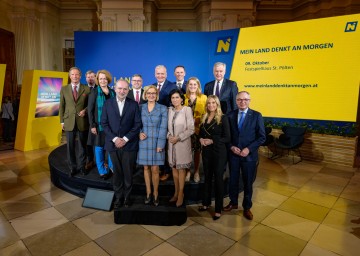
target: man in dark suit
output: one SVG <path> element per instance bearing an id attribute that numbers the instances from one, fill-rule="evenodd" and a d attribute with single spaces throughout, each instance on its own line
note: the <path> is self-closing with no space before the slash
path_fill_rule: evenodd
<path id="1" fill-rule="evenodd" d="M 132 77 L 131 81 L 132 87 L 129 91 L 128 95 L 126 96 L 129 98 L 136 101 L 139 105 L 147 102 L 147 101 L 143 99 L 143 95 L 144 91 L 142 88 L 143 82 L 142 76 L 139 74 L 134 74 Z"/>
<path id="2" fill-rule="evenodd" d="M 88 171 L 92 169 L 95 165 L 94 150 L 94 146 L 95 135 L 91 133 L 90 128 L 88 138 L 86 151 L 87 157 L 87 161 L 85 167 L 86 170 Z M 96 76 L 95 72 L 91 70 L 88 70 L 85 74 L 87 84 L 91 91 L 96 88 L 95 78 Z"/>
<path id="3" fill-rule="evenodd" d="M 184 94 L 186 93 L 186 89 L 187 81 L 185 81 L 185 76 L 186 74 L 185 67 L 181 65 L 177 65 L 174 70 L 174 74 L 176 78 L 176 81 L 174 83 Z"/>
<path id="4" fill-rule="evenodd" d="M 222 113 L 226 114 L 233 110 L 237 109 L 236 100 L 236 96 L 238 92 L 237 82 L 224 78 L 226 71 L 226 64 L 221 62 L 214 63 L 213 72 L 215 79 L 216 80 L 206 83 L 204 89 L 204 94 L 207 96 L 211 95 L 215 95 L 219 98 L 221 105 Z"/>
<path id="5" fill-rule="evenodd" d="M 132 186 L 132 175 L 136 165 L 136 160 L 139 143 L 139 135 L 141 127 L 141 119 L 139 106 L 136 102 L 126 97 L 129 91 L 129 83 L 125 80 L 121 79 L 116 82 L 114 89 L 117 96 L 106 101 L 103 107 L 101 121 L 105 134 L 105 148 L 109 153 L 114 167 L 113 186 L 115 193 L 115 199 L 114 208 L 118 208 L 123 205 L 127 208 L 130 204 L 130 198 Z"/>
<path id="6" fill-rule="evenodd" d="M 88 135 L 89 124 L 86 110 L 88 101 L 88 97 L 90 90 L 88 86 L 80 84 L 81 73 L 80 69 L 76 67 L 72 67 L 69 71 L 69 75 L 71 83 L 61 88 L 60 95 L 60 106 L 59 110 L 60 122 L 64 131 L 65 131 L 67 140 L 67 158 L 70 170 L 69 177 L 74 176 L 78 170 L 80 172 L 84 175 L 86 174 L 85 166 L 86 162 L 86 147 Z M 75 143 L 76 134 L 78 137 L 78 161 L 76 160 Z"/>
<path id="7" fill-rule="evenodd" d="M 238 208 L 239 182 L 240 172 L 244 189 L 244 197 L 242 205 L 244 210 L 243 213 L 244 217 L 250 220 L 253 220 L 253 215 L 250 210 L 252 206 L 253 182 L 255 181 L 257 168 L 258 156 L 258 149 L 266 139 L 264 123 L 261 113 L 258 112 L 249 108 L 250 100 L 250 95 L 247 91 L 242 91 L 237 94 L 236 99 L 237 109 L 232 111 L 228 114 L 231 136 L 229 163 L 230 168 L 229 191 L 230 203 L 224 207 L 223 211 L 230 211 Z"/>
<path id="8" fill-rule="evenodd" d="M 159 65 L 155 67 L 155 76 L 157 81 L 152 85 L 156 85 L 159 92 L 159 98 L 158 103 L 164 105 L 168 107 L 170 106 L 170 102 L 169 95 L 172 90 L 177 89 L 177 86 L 173 83 L 167 80 L 167 70 L 165 66 L 163 65 Z"/>

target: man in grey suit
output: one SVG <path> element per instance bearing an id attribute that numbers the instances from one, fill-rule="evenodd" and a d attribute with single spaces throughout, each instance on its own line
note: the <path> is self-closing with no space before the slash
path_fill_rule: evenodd
<path id="1" fill-rule="evenodd" d="M 87 110 L 88 96 L 90 92 L 90 88 L 88 86 L 80 84 L 81 73 L 80 69 L 76 67 L 72 67 L 69 71 L 69 75 L 71 83 L 61 88 L 60 95 L 60 106 L 59 110 L 60 122 L 64 131 L 65 131 L 67 140 L 67 158 L 70 170 L 69 177 L 74 176 L 77 172 L 81 172 L 84 176 L 86 173 L 85 167 L 86 161 L 86 147 L 88 135 L 89 124 L 87 114 Z M 78 160 L 76 160 L 75 143 L 76 134 L 78 137 Z"/>
<path id="2" fill-rule="evenodd" d="M 224 78 L 226 71 L 226 64 L 221 62 L 214 63 L 213 72 L 215 79 L 216 80 L 206 83 L 204 89 L 204 94 L 207 96 L 211 95 L 215 95 L 219 98 L 221 105 L 222 113 L 227 114 L 233 110 L 237 109 L 236 100 L 236 96 L 238 92 L 238 88 L 236 82 L 228 79 Z"/>

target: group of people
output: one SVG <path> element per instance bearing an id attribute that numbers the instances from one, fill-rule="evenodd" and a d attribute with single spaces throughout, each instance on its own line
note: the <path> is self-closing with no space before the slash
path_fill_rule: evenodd
<path id="1" fill-rule="evenodd" d="M 86 73 L 88 86 L 80 84 L 81 72 L 76 66 L 69 70 L 70 84 L 62 88 L 60 95 L 60 121 L 67 137 L 67 156 L 71 177 L 80 171 L 84 176 L 93 165 L 94 157 L 90 152 L 95 146 L 95 161 L 101 178 L 106 179 L 112 175 L 115 197 L 114 208 L 131 205 L 132 174 L 138 164 L 144 167 L 144 178 L 146 187 L 145 204 L 159 205 L 159 182 L 167 180 L 172 174 L 174 185 L 174 194 L 169 201 L 178 207 L 184 204 L 184 184 L 191 179 L 190 166 L 194 167 L 193 182 L 200 182 L 199 168 L 201 155 L 204 174 L 204 195 L 199 211 L 208 211 L 211 206 L 212 185 L 214 186 L 215 202 L 214 220 L 219 219 L 222 212 L 238 208 L 239 183 L 241 176 L 244 187 L 243 214 L 248 220 L 253 218 L 251 211 L 252 201 L 252 185 L 255 180 L 259 146 L 265 141 L 265 129 L 261 114 L 249 108 L 250 94 L 245 91 L 238 92 L 237 83 L 225 78 L 226 66 L 223 62 L 214 63 L 213 71 L 215 80 L 205 84 L 203 94 L 199 78 L 191 77 L 185 82 L 185 66 L 175 66 L 174 73 L 176 79 L 174 83 L 167 80 L 167 71 L 164 65 L 155 66 L 156 83 L 142 88 L 142 75 L 136 74 L 131 78 L 132 89 L 126 80 L 121 79 L 115 82 L 114 89 L 109 87 L 112 77 L 107 70 L 99 70 L 96 75 L 91 70 Z M 223 175 L 228 162 L 230 173 L 229 189 L 230 203 L 223 207 L 224 188 Z M 76 133 L 78 137 L 79 149 L 77 162 L 74 147 Z M 105 151 L 110 156 L 105 158 Z M 91 87 L 90 82 L 97 85 Z"/>

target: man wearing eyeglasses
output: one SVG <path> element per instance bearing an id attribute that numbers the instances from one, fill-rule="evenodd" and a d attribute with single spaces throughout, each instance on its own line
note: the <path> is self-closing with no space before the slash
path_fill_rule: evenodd
<path id="1" fill-rule="evenodd" d="M 126 96 L 129 98 L 136 101 L 139 105 L 144 103 L 147 101 L 143 99 L 143 95 L 144 91 L 142 88 L 143 82 L 142 76 L 139 74 L 134 74 L 132 77 L 131 81 L 132 87 L 129 91 L 128 95 Z"/>
<path id="2" fill-rule="evenodd" d="M 251 101 L 249 92 L 241 91 L 236 95 L 236 101 L 237 109 L 227 114 L 229 119 L 231 138 L 229 156 L 230 177 L 229 180 L 229 193 L 230 201 L 228 205 L 223 208 L 224 211 L 230 211 L 234 209 L 238 209 L 239 181 L 241 174 L 244 192 L 244 196 L 242 204 L 243 208 L 243 215 L 246 219 L 250 220 L 254 219 L 251 210 L 252 205 L 253 183 L 256 177 L 258 157 L 258 149 L 266 139 L 264 123 L 261 113 L 258 112 L 249 108 L 250 102 Z"/>
<path id="3" fill-rule="evenodd" d="M 206 83 L 204 89 L 204 94 L 207 96 L 211 95 L 215 95 L 219 98 L 222 112 L 226 114 L 233 110 L 237 109 L 236 102 L 236 96 L 238 92 L 237 82 L 225 78 L 226 70 L 226 64 L 221 62 L 214 63 L 213 72 L 215 80 L 210 82 Z"/>

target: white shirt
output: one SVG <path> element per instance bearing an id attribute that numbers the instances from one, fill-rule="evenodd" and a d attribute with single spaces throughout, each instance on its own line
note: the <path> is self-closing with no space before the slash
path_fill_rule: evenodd
<path id="1" fill-rule="evenodd" d="M 241 116 L 241 112 L 244 112 L 244 118 L 245 118 L 248 111 L 248 108 L 244 110 L 240 110 L 239 108 L 238 112 L 238 116 L 237 123 L 239 123 Z"/>
<path id="2" fill-rule="evenodd" d="M 215 80 L 215 84 L 213 90 L 213 95 L 216 95 L 216 90 L 218 82 L 217 80 Z M 220 92 L 222 87 L 223 81 L 223 79 L 219 81 L 220 82 L 219 85 L 220 85 L 219 88 L 219 94 Z"/>
<path id="3" fill-rule="evenodd" d="M 141 100 L 141 89 L 132 89 L 133 91 L 134 98 L 136 101 L 136 93 L 138 90 L 139 94 L 139 100 Z"/>
<path id="4" fill-rule="evenodd" d="M 124 98 L 121 102 L 116 96 L 116 99 L 118 106 L 120 114 L 121 117 L 122 115 L 125 102 L 125 100 Z M 129 140 L 128 138 L 124 136 L 123 138 L 127 143 Z M 118 137 L 116 137 L 112 140 L 115 144 L 115 140 L 116 141 Z"/>
<path id="5" fill-rule="evenodd" d="M 72 85 L 72 89 L 73 91 L 75 86 L 76 86 L 76 89 L 78 93 L 79 91 L 80 83 L 76 84 L 77 85 L 74 84 L 70 84 Z"/>
<path id="6" fill-rule="evenodd" d="M 184 80 L 180 81 L 176 81 L 176 84 L 179 89 L 182 89 L 183 83 L 184 85 Z M 179 85 L 180 83 L 180 87 Z"/>

